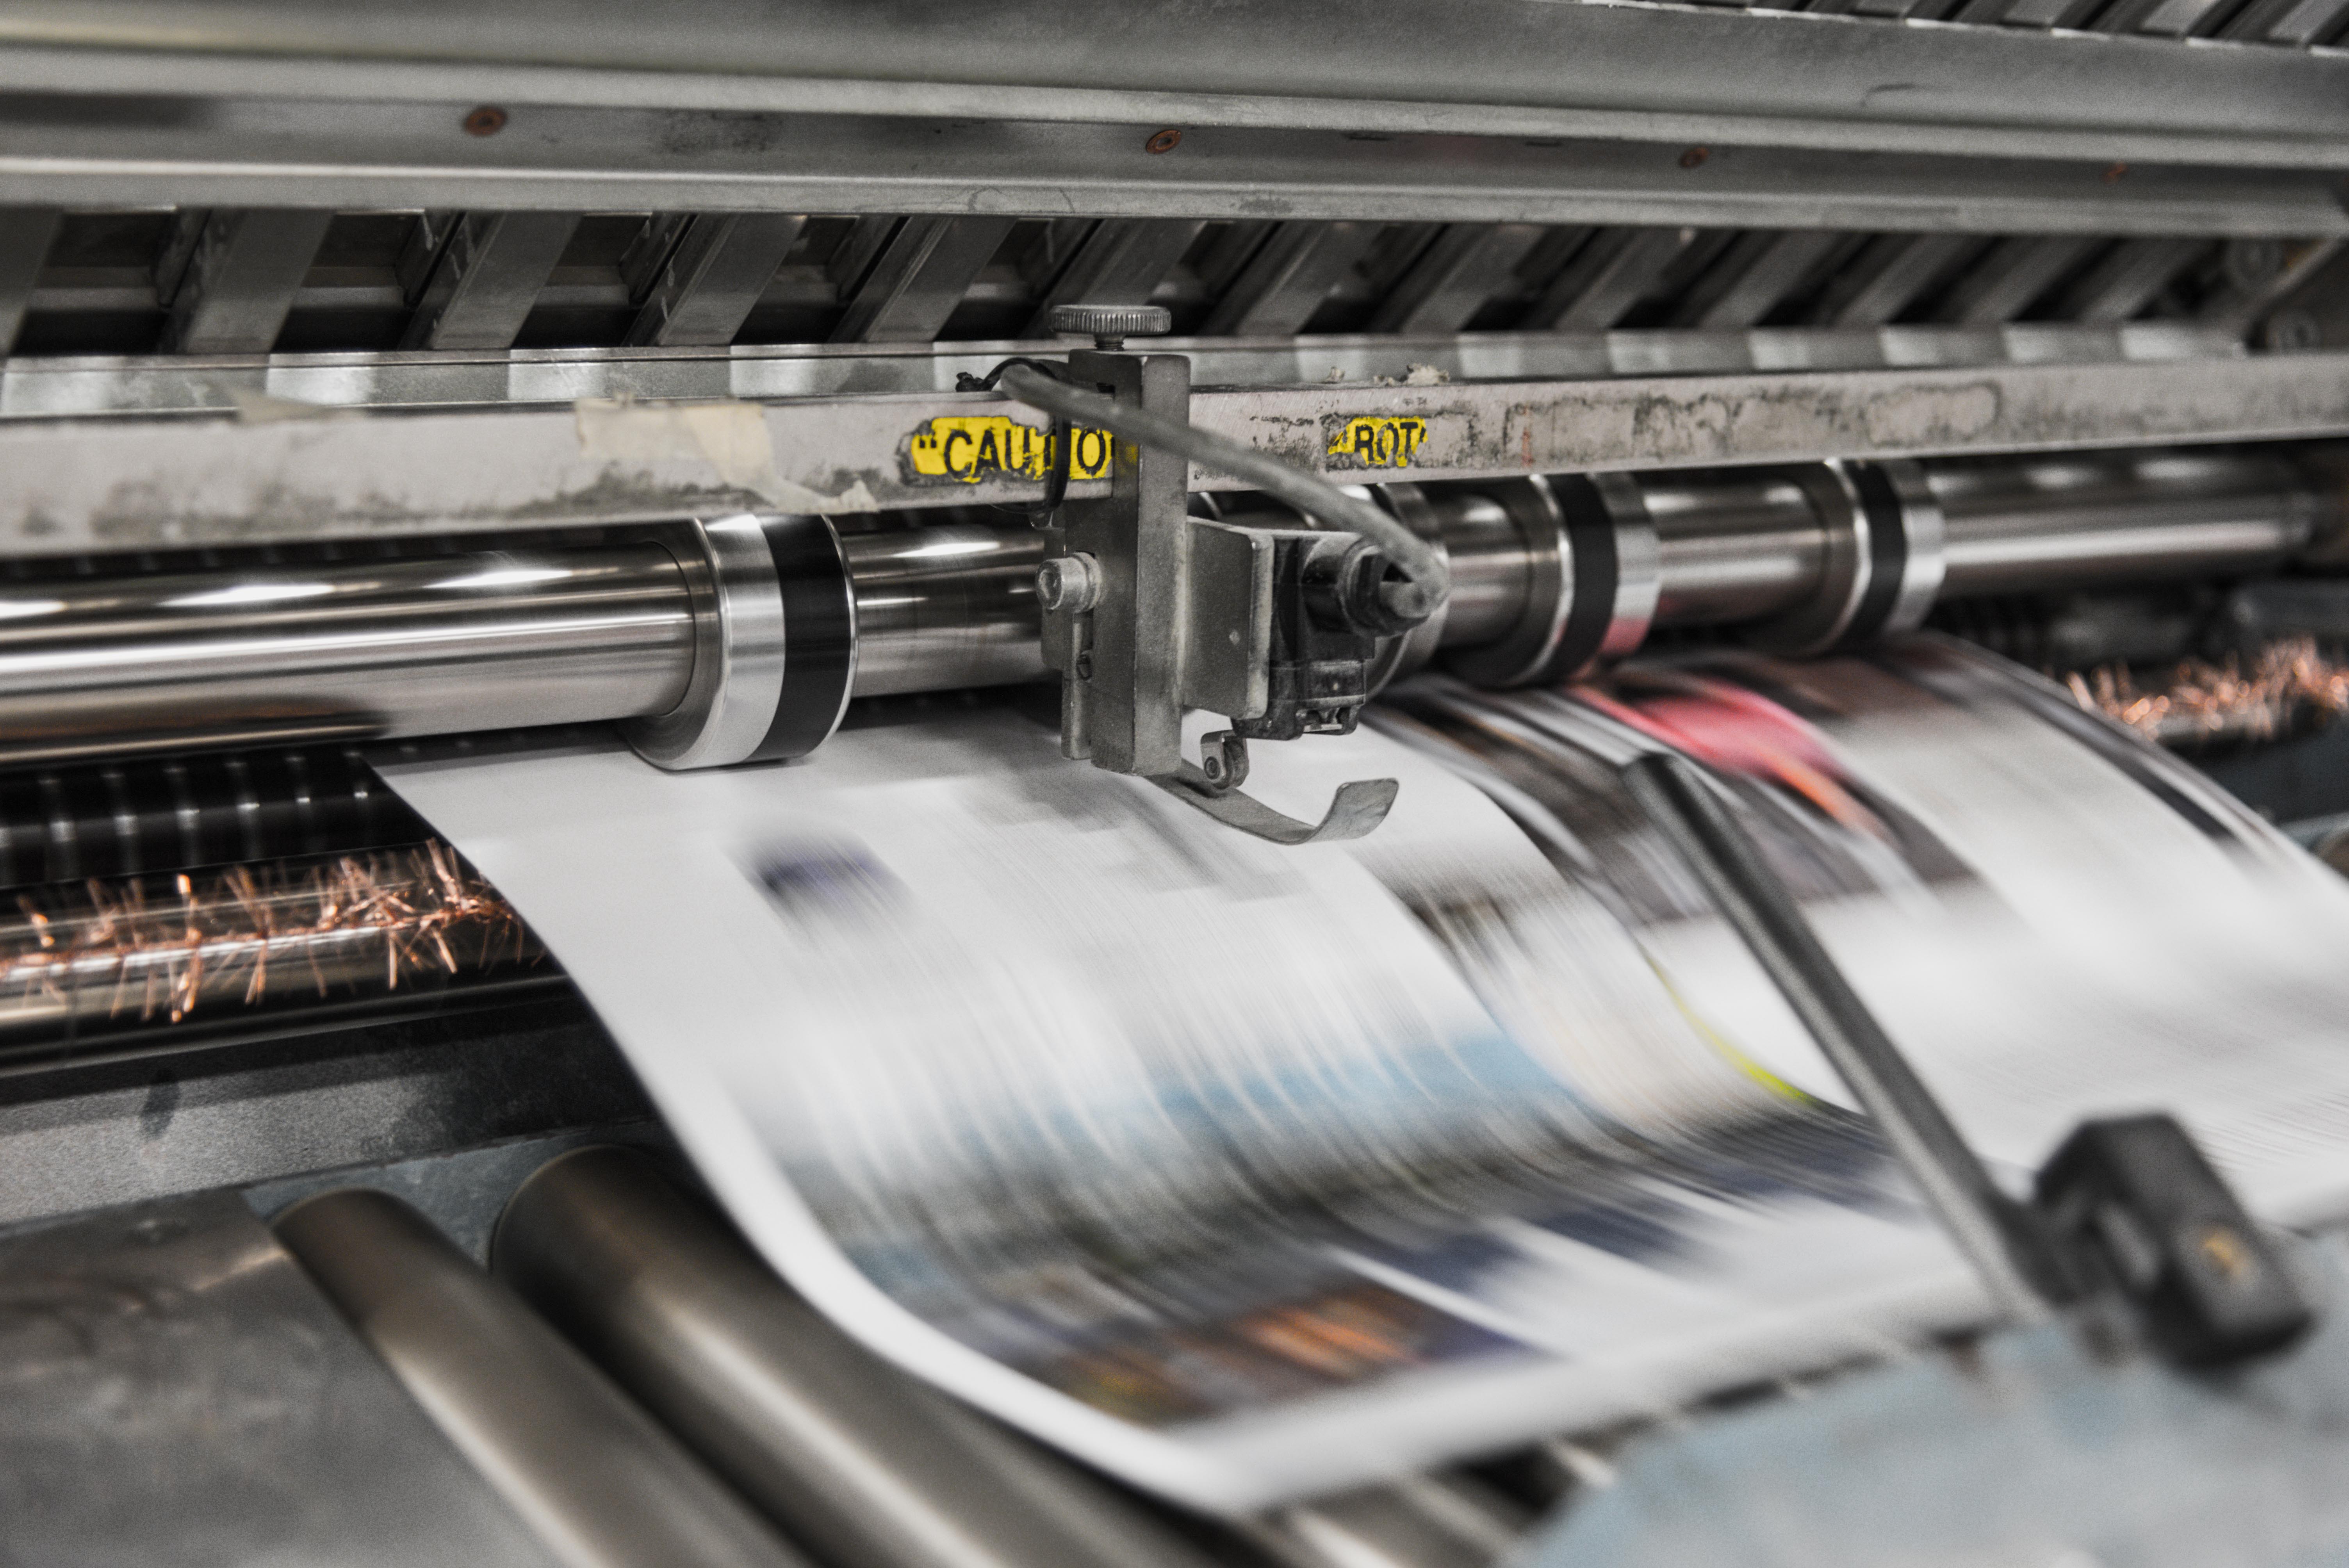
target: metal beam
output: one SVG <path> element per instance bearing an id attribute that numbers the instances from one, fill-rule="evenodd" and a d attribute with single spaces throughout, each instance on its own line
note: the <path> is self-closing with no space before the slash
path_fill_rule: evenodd
<path id="1" fill-rule="evenodd" d="M 242 209 L 212 211 L 203 222 L 201 236 L 173 297 L 159 348 L 165 353 L 266 353 L 274 345 L 333 219 L 330 211 L 294 209 Z"/>
<path id="2" fill-rule="evenodd" d="M 1447 333 L 1464 330 L 1481 307 L 1510 283 L 1512 273 L 1547 232 L 1540 224 L 1451 224 L 1440 234 L 1381 302 L 1370 325 L 1372 331 Z"/>
<path id="3" fill-rule="evenodd" d="M 60 215 L 54 208 L 0 210 L 0 357 L 12 353 L 44 263 L 57 230 Z"/>
<path id="4" fill-rule="evenodd" d="M 1992 325 L 2013 320 L 2084 258 L 2094 242 L 2078 237 L 2053 236 L 2010 239 L 2000 242 L 1973 263 L 1953 285 L 1936 314 L 1940 321 L 1964 325 Z"/>
<path id="5" fill-rule="evenodd" d="M 1340 131 L 1642 139 L 1683 145 L 1780 145 L 2041 158 L 2341 167 L 2349 150 L 2349 59 L 2247 48 L 2181 48 L 2164 39 L 1892 26 L 1856 17 L 1506 0 L 1293 0 L 1217 11 L 1211 27 L 1183 0 L 1136 0 L 1105 27 L 1090 0 L 1034 0 L 1009 25 L 1000 9 L 928 0 L 876 7 L 857 0 L 504 1 L 435 8 L 429 28 L 404 11 L 309 0 L 191 0 L 162 8 L 135 0 L 6 0 L 0 12 L 0 91 L 327 99 L 454 108 L 450 125 L 477 104 L 929 117 L 940 120 L 1053 120 L 1126 127 L 1275 127 Z"/>
<path id="6" fill-rule="evenodd" d="M 1108 219 L 1095 225 L 1041 296 L 1022 335 L 1040 338 L 1050 335 L 1047 324 L 1051 307 L 1065 304 L 1142 304 L 1149 302 L 1158 284 L 1182 258 L 1206 225 L 1200 219 Z"/>
<path id="7" fill-rule="evenodd" d="M 1844 236 L 1831 232 L 1798 231 L 1782 233 L 1757 232 L 1741 236 L 1690 292 L 1676 315 L 1674 324 L 1702 329 L 1719 330 L 1749 327 L 1763 319 L 1805 280 Z"/>
<path id="8" fill-rule="evenodd" d="M 2122 242 L 2075 282 L 2058 303 L 2056 314 L 2061 319 L 2097 324 L 2125 321 L 2138 314 L 2190 263 L 2209 248 L 2208 241 L 2175 237 L 2138 239 Z"/>
<path id="9" fill-rule="evenodd" d="M 836 511 L 1032 499 L 1037 483 L 989 475 L 968 484 L 916 462 L 913 443 L 938 418 L 1001 415 L 1040 426 L 1040 416 L 987 394 L 661 406 L 604 402 L 567 408 L 251 420 L 31 420 L 0 423 L 0 467 L 17 478 L 0 495 L 0 554 L 50 554 L 518 527 L 628 522 L 749 507 Z M 1609 380 L 1479 382 L 1447 386 L 1299 386 L 1199 392 L 1192 422 L 1280 459 L 1348 480 L 1485 478 L 1523 473 L 2339 436 L 2349 432 L 2349 353 L 2313 353 L 2161 364 L 2015 365 L 1960 369 L 1638 377 Z M 1357 466 L 1344 431 L 1360 418 L 1412 418 L 1423 433 L 1402 466 L 1369 471 Z M 1194 469 L 1192 489 L 1232 489 L 1222 474 Z M 1071 495 L 1097 494 L 1104 481 L 1079 481 Z"/>
<path id="10" fill-rule="evenodd" d="M 1596 233 L 1547 285 L 1527 315 L 1525 325 L 1567 331 L 1602 331 L 1611 326 L 1658 284 L 1658 275 L 1698 238 L 1695 229 L 1620 230 Z"/>
<path id="11" fill-rule="evenodd" d="M 1380 224 L 1357 222 L 1287 222 L 1277 226 L 1216 301 L 1200 330 L 1203 335 L 1288 336 L 1301 331 L 1346 272 L 1362 259 L 1376 238 Z"/>
<path id="12" fill-rule="evenodd" d="M 467 213 L 450 233 L 403 336 L 402 347 L 412 349 L 505 348 L 512 344 L 576 228 L 578 213 L 570 211 Z"/>
<path id="13" fill-rule="evenodd" d="M 960 374 L 982 375 L 1009 355 L 1040 351 L 1031 340 L 934 345 L 737 346 L 730 350 L 566 349 L 58 359 L 24 358 L 0 367 L 0 419 L 260 412 L 295 417 L 347 409 L 441 409 L 567 406 L 578 397 L 713 400 L 951 392 Z M 1985 328 L 1910 325 L 1855 329 L 1779 327 L 1734 332 L 1621 331 L 1600 334 L 1516 333 L 1364 335 L 1265 342 L 1169 337 L 1153 345 L 1192 357 L 1195 385 L 1225 387 L 1402 379 L 1417 365 L 1457 379 L 1546 380 L 1767 370 L 1835 370 L 2211 358 L 2241 352 L 2241 331 L 2234 325 L 2155 321 L 2099 327 L 2032 323 Z"/>
<path id="14" fill-rule="evenodd" d="M 804 217 L 797 214 L 698 214 L 687 222 L 682 235 L 654 278 L 625 339 L 628 345 L 657 346 L 720 346 L 731 343 L 804 225 Z"/>
<path id="15" fill-rule="evenodd" d="M 372 209 L 1016 214 L 1391 222 L 1473 222 L 2043 233 L 2322 236 L 2349 232 L 2329 170 L 2253 170 L 2134 162 L 2116 180 L 2109 160 L 1989 160 L 1910 152 L 1874 154 L 1714 145 L 1697 161 L 1680 145 L 1403 134 L 1361 139 L 1312 130 L 1196 126 L 1163 156 L 1124 125 L 992 120 L 943 129 L 936 120 L 553 107 L 519 110 L 495 136 L 468 135 L 459 116 L 393 103 L 83 97 L 50 92 L 0 98 L 0 204 L 290 206 Z"/>
<path id="16" fill-rule="evenodd" d="M 1961 234 L 1881 235 L 1843 270 L 1813 313 L 1821 325 L 1848 328 L 1880 326 L 1896 319 L 1980 241 L 1975 236 Z"/>
<path id="17" fill-rule="evenodd" d="M 1012 229 L 1014 220 L 1008 217 L 957 217 L 916 215 L 899 223 L 862 280 L 856 283 L 832 335 L 832 342 L 928 342 L 938 338 L 946 323 Z"/>

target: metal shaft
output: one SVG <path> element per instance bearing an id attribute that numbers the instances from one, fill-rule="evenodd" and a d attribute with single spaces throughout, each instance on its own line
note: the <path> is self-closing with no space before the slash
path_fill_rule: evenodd
<path id="1" fill-rule="evenodd" d="M 2318 507 L 2305 479 L 2288 461 L 2270 454 L 2219 452 L 2102 455 L 1996 464 L 1957 462 L 1928 467 L 1927 479 L 1945 517 L 1946 595 L 2047 591 L 2085 585 L 2174 578 L 2215 572 L 2245 573 L 2279 565 L 2310 542 Z"/>
<path id="2" fill-rule="evenodd" d="M 563 1562 L 575 1568 L 808 1568 L 750 1510 L 556 1335 L 408 1206 L 378 1191 L 347 1188 L 305 1200 L 274 1222 L 278 1237 L 455 1444 Z"/>
<path id="3" fill-rule="evenodd" d="M 729 1479 L 838 1568 L 1205 1568 L 1204 1561 L 1112 1492 L 880 1362 L 787 1289 L 709 1213 L 685 1200 L 639 1155 L 620 1149 L 577 1150 L 540 1169 L 511 1199 L 493 1242 L 493 1269 Z"/>
<path id="4" fill-rule="evenodd" d="M 948 521 L 933 521 L 934 514 L 916 514 L 914 527 L 897 520 L 874 530 L 842 532 L 842 546 L 854 586 L 858 660 L 852 691 L 861 696 L 1018 683 L 1043 676 L 1035 576 L 1044 555 L 1044 537 L 1030 528 L 1009 529 L 959 511 Z"/>
<path id="5" fill-rule="evenodd" d="M 678 565 L 664 548 L 647 545 L 269 569 L 246 573 L 75 579 L 16 588 L 0 599 L 0 759 L 28 762 L 88 753 L 177 749 L 222 742 L 418 735 L 662 713 L 683 696 L 693 659 L 693 620 Z"/>
<path id="6" fill-rule="evenodd" d="M 708 614 L 669 545 L 651 543 L 183 576 L 66 579 L 0 592 L 0 764 L 326 738 L 368 738 L 662 716 L 680 711 L 709 646 Z M 1608 485 L 1518 480 L 1507 494 L 1471 483 L 1426 488 L 1415 503 L 1444 547 L 1454 587 L 1439 631 L 1447 655 L 1507 646 L 1565 619 L 1610 571 L 1621 604 L 1651 593 L 1657 624 L 1840 624 L 1871 591 L 1854 573 L 1856 517 L 1935 555 L 1917 613 L 1937 586 L 1947 596 L 2268 569 L 2307 545 L 2321 506 L 2294 464 L 2270 452 L 2107 454 L 1922 465 L 1891 513 L 1826 468 L 1613 475 Z M 840 527 L 838 553 L 854 601 L 853 696 L 1017 683 L 1043 674 L 1033 573 L 1043 552 L 1038 534 L 978 511 L 886 514 Z M 1591 541 L 1637 534 L 1649 544 L 1590 558 Z M 1648 621 L 1633 617 L 1621 642 L 1635 646 Z M 1238 498 L 1226 507 L 1276 506 L 1268 498 Z"/>

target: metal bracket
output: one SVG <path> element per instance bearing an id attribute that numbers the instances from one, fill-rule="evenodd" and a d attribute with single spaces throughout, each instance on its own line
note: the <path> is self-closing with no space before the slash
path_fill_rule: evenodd
<path id="1" fill-rule="evenodd" d="M 1246 740 L 1351 731 L 1381 642 L 1431 620 L 1448 590 L 1448 566 L 1440 551 L 1362 498 L 1240 450 L 1241 471 L 1278 490 L 1309 492 L 1312 514 L 1337 521 L 1338 532 L 1236 526 L 1188 516 L 1187 474 L 1203 449 L 1220 461 L 1226 445 L 1189 427 L 1189 361 L 1181 356 L 1118 353 L 1124 331 L 1164 331 L 1164 314 L 1071 308 L 1054 312 L 1056 328 L 1094 332 L 1100 346 L 1069 354 L 1064 378 L 1011 360 L 982 381 L 1055 415 L 1056 428 L 1106 427 L 1117 436 L 1109 495 L 1061 507 L 1038 582 L 1046 663 L 1062 675 L 1062 754 L 1154 781 L 1239 831 L 1286 845 L 1361 837 L 1383 821 L 1399 787 L 1393 779 L 1345 784 L 1319 823 L 1298 820 L 1237 792 L 1247 769 Z M 1211 738 L 1206 769 L 1181 757 L 1182 716 L 1192 708 L 1228 717 L 1233 727 Z"/>

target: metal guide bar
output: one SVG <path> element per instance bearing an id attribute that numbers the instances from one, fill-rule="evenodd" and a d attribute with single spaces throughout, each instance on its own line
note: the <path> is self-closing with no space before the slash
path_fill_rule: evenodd
<path id="1" fill-rule="evenodd" d="M 616 0 L 514 0 L 441 10 L 421 34 L 411 18 L 310 0 L 206 0 L 160 12 L 130 0 L 82 0 L 64 16 L 44 0 L 10 0 L 1 9 L 0 90 L 436 105 L 548 105 L 1190 127 L 1251 125 L 1401 133 L 1630 138 L 1663 140 L 2337 167 L 2349 129 L 2349 58 L 2277 49 L 2175 47 L 2160 38 L 2053 34 L 2009 26 L 1885 26 L 1861 17 L 1496 0 L 1470 11 L 1403 0 L 1299 0 L 1221 12 L 1211 28 L 1181 4 L 1136 4 L 1108 28 L 1083 0 L 1044 0 L 1008 27 L 992 12 L 935 0 L 881 9 L 844 0 L 689 0 L 652 8 Z M 2251 36 L 2274 36 L 2286 17 L 2243 12 Z M 2303 0 L 2262 0 L 2250 11 L 2307 13 Z M 2327 13 L 2301 36 L 2321 38 L 2333 18 Z"/>
<path id="2" fill-rule="evenodd" d="M 709 211 L 917 214 L 1312 219 L 1353 222 L 1455 221 L 2085 233 L 2320 236 L 2349 232 L 2333 171 L 2349 161 L 2349 134 L 2326 144 L 2323 160 L 2271 159 L 2264 169 L 2156 157 L 1952 156 L 1938 150 L 1868 152 L 1727 145 L 1692 150 L 1679 141 L 1500 138 L 1199 126 L 1163 157 L 1129 126 L 1004 119 L 942 129 L 937 120 L 552 106 L 519 111 L 493 136 L 468 134 L 459 113 L 398 103 L 237 98 L 109 99 L 49 93 L 0 96 L 0 203 L 450 209 L 479 211 Z"/>
<path id="3" fill-rule="evenodd" d="M 730 351 L 582 348 L 481 352 L 22 358 L 0 363 L 0 419 L 138 414 L 240 413 L 249 417 L 305 415 L 329 408 L 447 408 L 567 404 L 579 397 L 746 399 L 953 391 L 958 374 L 982 375 L 1009 355 L 1039 350 L 1034 341 L 1002 340 L 914 345 L 734 346 Z M 1768 328 L 1742 331 L 1633 330 L 1600 334 L 1352 335 L 1266 340 L 1160 339 L 1153 346 L 1189 356 L 1198 385 L 1233 387 L 1392 381 L 1436 373 L 1454 380 L 1543 380 L 1615 377 L 2119 361 L 2153 362 L 2240 356 L 2239 332 L 2186 322 L 2149 321 L 2084 327 L 2057 323 L 2010 324 L 1996 327 Z"/>
<path id="4" fill-rule="evenodd" d="M 1032 500 L 1042 467 L 1041 417 L 987 394 L 926 395 L 659 406 L 587 400 L 575 407 L 248 420 L 0 422 L 0 466 L 16 477 L 0 498 L 0 554 L 41 555 L 281 540 L 632 521 L 751 509 L 835 512 Z M 2169 364 L 2011 365 L 1981 367 L 1380 387 L 1340 385 L 1200 391 L 1191 401 L 1192 422 L 1299 466 L 1350 482 L 2246 439 L 2349 435 L 2349 353 L 2315 353 Z M 1190 489 L 1237 489 L 1229 478 L 1194 468 Z M 1102 494 L 1102 480 L 1078 480 L 1072 497 Z"/>

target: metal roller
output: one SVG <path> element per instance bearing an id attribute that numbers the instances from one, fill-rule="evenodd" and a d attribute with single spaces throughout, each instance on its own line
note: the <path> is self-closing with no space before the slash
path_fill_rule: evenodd
<path id="1" fill-rule="evenodd" d="M 431 997 L 491 980 L 556 975 L 541 945 L 510 905 L 443 844 L 398 851 L 266 862 L 172 877 L 97 879 L 26 890 L 0 919 L 0 1068 L 69 1047 L 82 1052 L 149 1026 L 246 1015 L 254 1007 L 338 1006 Z"/>
<path id="2" fill-rule="evenodd" d="M 564 1341 L 407 1205 L 380 1191 L 352 1187 L 298 1202 L 274 1222 L 276 1235 L 441 1429 L 563 1563 L 586 1568 L 811 1568 L 738 1499 Z"/>
<path id="3" fill-rule="evenodd" d="M 1040 537 L 957 510 L 862 520 L 853 528 L 812 516 L 736 516 L 651 532 L 638 542 L 580 549 L 167 577 L 74 578 L 0 593 L 0 763 L 323 738 L 393 737 L 613 719 L 649 759 L 678 769 L 801 756 L 828 738 L 849 697 L 1019 682 L 1043 674 L 1035 582 Z M 1438 551 L 1454 581 L 1449 603 L 1380 665 L 1389 676 L 1439 655 L 1453 672 L 1484 686 L 1568 679 L 1636 650 L 1652 625 L 1724 625 L 1777 652 L 1816 653 L 1915 627 L 1937 597 L 2269 569 L 2308 545 L 2323 509 L 2313 485 L 2286 456 L 2260 452 L 2149 452 L 2002 460 L 1807 464 L 1775 469 L 1553 476 L 1361 491 Z M 1268 497 L 1216 498 L 1226 519 L 1280 512 Z"/>
<path id="4" fill-rule="evenodd" d="M 837 1568 L 1206 1568 L 1206 1560 L 1115 1494 L 878 1361 L 786 1288 L 713 1218 L 673 1190 L 641 1155 L 612 1147 L 567 1153 L 535 1172 L 512 1197 L 492 1243 L 492 1269 L 733 1483 Z"/>

